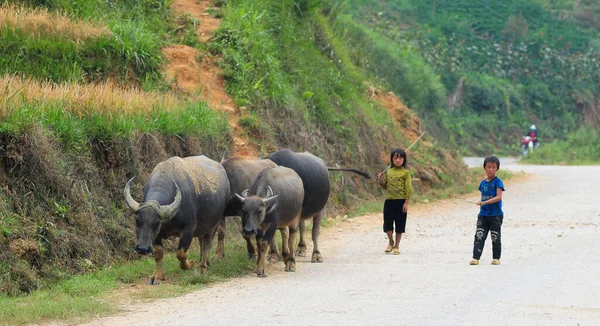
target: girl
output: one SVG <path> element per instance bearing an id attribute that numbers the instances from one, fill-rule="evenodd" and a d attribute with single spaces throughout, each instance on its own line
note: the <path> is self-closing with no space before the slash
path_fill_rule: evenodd
<path id="1" fill-rule="evenodd" d="M 395 255 L 400 255 L 399 244 L 405 229 L 407 214 L 409 200 L 413 192 L 410 173 L 406 167 L 407 161 L 406 152 L 401 149 L 396 149 L 391 152 L 390 159 L 390 167 L 377 175 L 378 180 L 381 187 L 386 190 L 386 199 L 384 204 L 383 215 L 384 221 L 383 226 L 383 230 L 388 236 L 389 243 L 385 251 L 387 253 L 391 252 Z M 393 234 L 394 228 L 396 233 L 394 242 Z"/>

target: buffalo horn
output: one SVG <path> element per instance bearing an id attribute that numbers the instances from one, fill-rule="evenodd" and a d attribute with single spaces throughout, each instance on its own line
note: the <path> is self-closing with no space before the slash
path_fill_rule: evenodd
<path id="1" fill-rule="evenodd" d="M 130 193 L 130 187 L 132 182 L 135 177 L 132 177 L 127 183 L 124 189 L 124 194 L 125 200 L 128 206 L 135 212 L 139 211 L 140 205 L 138 202 L 134 200 Z"/>
<path id="2" fill-rule="evenodd" d="M 244 197 L 236 193 L 235 192 L 235 196 L 243 203 L 245 201 L 246 197 Z"/>
<path id="3" fill-rule="evenodd" d="M 273 200 L 279 196 L 277 195 L 272 196 L 267 198 L 264 198 L 263 201 L 264 204 L 268 204 Z"/>
<path id="4" fill-rule="evenodd" d="M 251 190 L 247 189 L 243 191 L 241 195 L 241 196 L 245 198 L 248 197 L 250 191 Z"/>
<path id="5" fill-rule="evenodd" d="M 173 182 L 176 188 L 176 194 L 174 200 L 171 204 L 167 205 L 161 205 L 159 209 L 159 215 L 160 215 L 162 219 L 168 219 L 172 217 L 177 211 L 178 210 L 181 203 L 182 195 L 181 197 L 181 192 L 179 186 L 174 182 Z"/>

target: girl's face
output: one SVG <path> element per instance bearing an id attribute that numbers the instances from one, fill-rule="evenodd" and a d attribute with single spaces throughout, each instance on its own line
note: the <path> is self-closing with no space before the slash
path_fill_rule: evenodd
<path id="1" fill-rule="evenodd" d="M 401 155 L 397 154 L 396 153 L 393 157 L 393 161 L 394 165 L 395 166 L 399 167 L 403 165 L 404 161 L 404 159 Z"/>

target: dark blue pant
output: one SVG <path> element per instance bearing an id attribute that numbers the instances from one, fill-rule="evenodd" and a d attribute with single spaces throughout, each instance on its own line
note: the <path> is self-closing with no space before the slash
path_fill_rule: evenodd
<path id="1" fill-rule="evenodd" d="M 501 253 L 501 227 L 503 220 L 503 216 L 484 216 L 478 215 L 477 226 L 474 242 L 473 258 L 479 260 L 481 256 L 488 233 L 491 232 L 493 259 L 500 259 Z"/>

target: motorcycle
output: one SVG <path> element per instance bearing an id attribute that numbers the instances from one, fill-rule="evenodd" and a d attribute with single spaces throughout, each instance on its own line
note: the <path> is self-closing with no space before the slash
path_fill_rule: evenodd
<path id="1" fill-rule="evenodd" d="M 521 141 L 521 149 L 523 157 L 525 157 L 528 155 L 529 151 L 531 151 L 538 148 L 539 146 L 539 142 L 535 138 L 528 136 L 522 136 Z"/>

